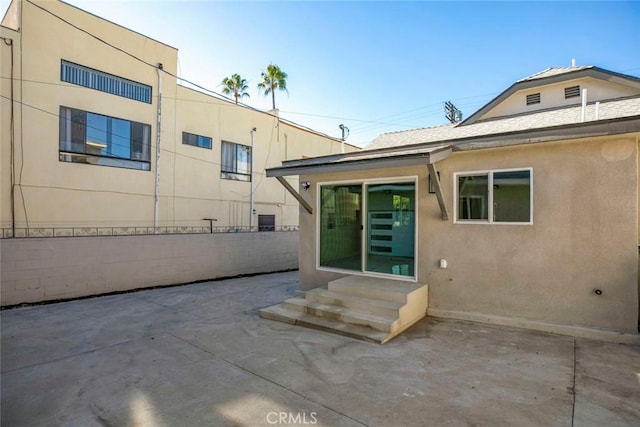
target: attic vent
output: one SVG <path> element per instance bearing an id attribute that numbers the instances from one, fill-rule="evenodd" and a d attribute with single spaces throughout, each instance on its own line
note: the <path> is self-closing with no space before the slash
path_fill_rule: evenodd
<path id="1" fill-rule="evenodd" d="M 540 93 L 534 93 L 536 94 L 531 94 L 526 96 L 526 105 L 528 105 L 539 104 L 541 101 L 541 97 Z"/>
<path id="2" fill-rule="evenodd" d="M 565 99 L 573 98 L 576 97 L 580 97 L 580 86 L 571 86 L 573 87 L 568 87 L 564 89 Z"/>

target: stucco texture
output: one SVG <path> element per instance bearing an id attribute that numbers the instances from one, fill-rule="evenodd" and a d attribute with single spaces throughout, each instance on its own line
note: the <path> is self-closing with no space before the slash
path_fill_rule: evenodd
<path id="1" fill-rule="evenodd" d="M 435 166 L 439 172 L 450 219 L 443 222 L 435 195 L 427 192 L 427 168 L 381 169 L 351 173 L 312 175 L 300 178 L 312 183 L 310 190 L 301 194 L 317 209 L 315 198 L 316 182 L 351 180 L 418 175 L 418 213 L 417 282 L 429 284 L 429 309 L 445 317 L 507 318 L 535 322 L 593 328 L 628 333 L 638 333 L 638 151 L 637 134 L 546 143 L 454 153 Z M 532 168 L 533 194 L 533 224 L 522 225 L 453 223 L 453 173 L 512 168 Z M 307 289 L 319 286 L 336 277 L 337 273 L 317 272 L 315 266 L 315 215 L 301 214 L 300 265 L 301 288 Z M 447 269 L 439 268 L 439 259 L 447 259 Z"/>

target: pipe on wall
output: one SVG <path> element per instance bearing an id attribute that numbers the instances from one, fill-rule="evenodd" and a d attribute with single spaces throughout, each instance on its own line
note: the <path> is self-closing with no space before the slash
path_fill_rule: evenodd
<path id="1" fill-rule="evenodd" d="M 155 184 L 154 205 L 154 228 L 156 233 L 157 233 L 159 217 L 159 197 L 160 175 L 160 154 L 161 132 L 161 122 L 162 100 L 162 74 L 163 66 L 160 62 L 156 68 L 158 77 L 158 91 L 157 114 L 156 150 Z"/>

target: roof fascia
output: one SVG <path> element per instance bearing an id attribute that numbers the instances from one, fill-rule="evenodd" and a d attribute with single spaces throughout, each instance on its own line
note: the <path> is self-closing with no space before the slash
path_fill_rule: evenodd
<path id="1" fill-rule="evenodd" d="M 450 145 L 428 153 L 419 153 L 407 155 L 358 160 L 339 163 L 329 163 L 338 156 L 328 156 L 326 163 L 316 164 L 302 164 L 271 168 L 266 170 L 266 177 L 301 175 L 340 172 L 431 164 L 435 163 L 446 158 L 454 152 L 485 149 L 582 138 L 623 134 L 640 132 L 640 116 L 633 116 L 599 121 L 595 122 L 575 123 L 534 130 L 518 131 L 441 141 Z M 427 143 L 402 146 L 403 150 L 427 147 L 438 143 L 431 142 Z M 373 154 L 376 150 L 366 151 L 360 153 Z"/>
<path id="2" fill-rule="evenodd" d="M 403 167 L 419 165 L 424 165 L 439 161 L 447 157 L 452 153 L 452 149 L 449 145 L 429 153 L 419 153 L 397 156 L 347 161 L 338 163 L 325 163 L 308 165 L 290 166 L 285 166 L 267 169 L 266 174 L 267 177 L 277 177 L 297 175 L 308 175 L 324 173 L 348 172 L 384 168 Z"/>
<path id="3" fill-rule="evenodd" d="M 472 124 L 513 94 L 518 91 L 580 78 L 586 77 L 590 77 L 640 89 L 640 79 L 635 77 L 611 71 L 596 67 L 583 69 L 546 77 L 516 82 L 488 103 L 459 124 L 461 126 Z"/>
<path id="4" fill-rule="evenodd" d="M 563 125 L 534 130 L 521 131 L 481 136 L 462 140 L 452 141 L 454 152 L 519 145 L 592 137 L 624 134 L 640 132 L 640 116 L 635 116 L 611 119 L 602 121 Z"/>

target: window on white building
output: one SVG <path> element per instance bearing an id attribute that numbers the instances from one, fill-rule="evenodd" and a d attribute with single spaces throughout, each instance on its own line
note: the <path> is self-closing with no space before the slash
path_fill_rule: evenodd
<path id="1" fill-rule="evenodd" d="M 211 149 L 212 147 L 212 138 L 204 136 L 193 134 L 186 132 L 182 132 L 182 144 L 189 145 L 197 147 Z"/>
<path id="2" fill-rule="evenodd" d="M 61 106 L 60 110 L 59 131 L 59 161 L 145 170 L 150 170 L 150 125 Z"/>
<path id="3" fill-rule="evenodd" d="M 221 178 L 230 180 L 249 181 L 251 180 L 251 147 L 226 141 L 222 141 L 221 146 Z"/>

